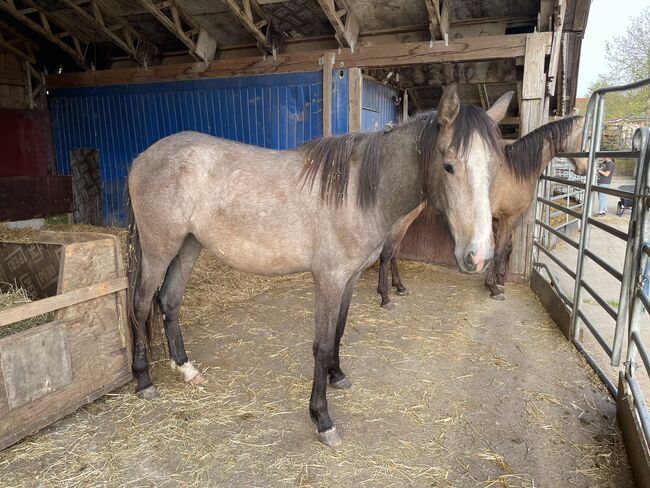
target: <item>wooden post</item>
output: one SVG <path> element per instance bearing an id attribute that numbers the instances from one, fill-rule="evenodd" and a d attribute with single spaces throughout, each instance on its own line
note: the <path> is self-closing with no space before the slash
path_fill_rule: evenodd
<path id="1" fill-rule="evenodd" d="M 323 87 L 323 136 L 328 137 L 332 135 L 332 75 L 335 53 L 333 52 L 324 53 L 323 60 L 323 75 L 322 79 Z"/>
<path id="2" fill-rule="evenodd" d="M 402 121 L 403 123 L 408 121 L 409 117 L 408 110 L 409 102 L 409 98 L 408 91 L 406 88 L 403 93 L 402 114 Z"/>
<path id="3" fill-rule="evenodd" d="M 546 89 L 545 56 L 547 38 L 544 33 L 528 34 L 525 51 L 524 64 L 524 74 L 521 91 L 520 120 L 521 118 L 520 137 L 547 122 L 548 114 L 544 112 L 548 109 Z M 534 203 L 527 212 L 521 218 L 517 227 L 513 233 L 513 248 L 509 266 L 510 279 L 521 280 L 527 280 L 530 276 L 532 249 L 532 241 L 534 226 Z"/>
<path id="4" fill-rule="evenodd" d="M 362 126 L 362 95 L 363 77 L 360 68 L 349 68 L 349 126 L 348 128 L 350 133 L 360 131 Z"/>

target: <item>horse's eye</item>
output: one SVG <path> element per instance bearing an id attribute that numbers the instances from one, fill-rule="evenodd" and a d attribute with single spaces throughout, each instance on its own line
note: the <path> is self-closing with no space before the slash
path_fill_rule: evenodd
<path id="1" fill-rule="evenodd" d="M 445 162 L 443 165 L 445 171 L 450 174 L 454 174 L 454 169 L 453 165 L 448 162 Z"/>

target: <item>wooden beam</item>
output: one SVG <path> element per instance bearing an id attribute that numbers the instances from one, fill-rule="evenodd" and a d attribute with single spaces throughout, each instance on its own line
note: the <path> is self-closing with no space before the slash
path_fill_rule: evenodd
<path id="1" fill-rule="evenodd" d="M 334 52 L 329 52 L 324 55 L 323 60 L 323 75 L 322 79 L 323 87 L 323 136 L 328 137 L 332 135 L 332 86 L 333 78 L 332 74 L 335 56 Z"/>
<path id="2" fill-rule="evenodd" d="M 554 95 L 556 86 L 556 80 L 558 69 L 560 54 L 562 48 L 563 30 L 563 26 L 566 8 L 566 4 L 565 0 L 555 0 L 556 5 L 555 6 L 553 28 L 553 35 L 551 47 L 548 75 L 548 87 L 547 94 L 550 96 Z"/>
<path id="3" fill-rule="evenodd" d="M 552 24 L 553 6 L 554 0 L 540 0 L 540 8 L 538 18 L 538 31 L 547 31 L 551 30 Z"/>
<path id="4" fill-rule="evenodd" d="M 408 89 L 404 89 L 403 93 L 402 108 L 402 123 L 407 122 L 409 118 L 409 113 L 408 109 L 409 105 L 409 93 Z"/>
<path id="5" fill-rule="evenodd" d="M 32 45 L 32 41 L 27 38 L 22 34 L 4 22 L 0 20 L 0 50 L 3 50 L 12 54 L 23 60 L 27 61 L 32 64 L 37 63 Z"/>
<path id="6" fill-rule="evenodd" d="M 72 306 L 128 288 L 128 282 L 126 277 L 121 277 L 80 288 L 58 295 L 27 303 L 3 310 L 0 314 L 0 328 L 7 325 L 37 316 Z"/>
<path id="7" fill-rule="evenodd" d="M 348 131 L 351 133 L 361 131 L 362 127 L 362 102 L 363 76 L 360 68 L 351 68 L 349 71 L 349 91 Z"/>
<path id="8" fill-rule="evenodd" d="M 340 46 L 350 48 L 354 51 L 358 43 L 358 39 L 360 27 L 358 19 L 355 13 L 351 8 L 351 3 L 347 0 L 317 0 L 320 6 L 336 32 L 335 36 Z"/>
<path id="9" fill-rule="evenodd" d="M 207 69 L 198 70 L 194 63 L 175 64 L 151 67 L 146 70 L 130 68 L 97 71 L 86 73 L 69 73 L 48 76 L 47 82 L 50 87 L 107 85 L 115 84 L 156 82 L 162 81 L 236 76 L 311 71 L 320 71 L 322 67 L 319 61 L 323 53 L 310 51 L 278 55 L 276 59 L 269 57 L 262 59 L 256 57 L 225 59 L 213 62 Z M 456 39 L 449 42 L 449 46 L 445 46 L 443 41 L 416 43 L 396 44 L 358 48 L 354 53 L 350 48 L 343 49 L 337 56 L 337 65 L 342 68 L 400 66 L 448 62 L 461 62 L 520 57 L 524 55 L 525 51 L 527 34 Z M 551 33 L 541 33 L 546 47 L 546 52 L 550 52 Z"/>
<path id="10" fill-rule="evenodd" d="M 547 122 L 548 114 L 544 112 L 547 107 L 546 101 L 547 97 L 546 92 L 545 58 L 548 46 L 548 33 L 527 34 L 526 49 L 524 59 L 524 72 L 522 86 L 522 101 L 520 107 L 520 137 L 526 134 Z M 509 272 L 527 279 L 530 275 L 532 259 L 532 241 L 534 225 L 534 204 L 521 218 L 513 233 L 513 248 L 509 265 Z"/>
<path id="11" fill-rule="evenodd" d="M 275 54 L 276 50 L 270 40 L 270 27 L 271 23 L 270 19 L 263 10 L 257 3 L 256 0 L 242 0 L 242 6 L 235 0 L 222 0 L 226 5 L 232 14 L 249 33 L 256 39 L 258 48 L 265 54 Z M 253 10 L 257 16 L 258 20 L 254 19 Z M 262 31 L 260 26 L 265 27 L 266 32 Z"/>
<path id="12" fill-rule="evenodd" d="M 432 41 L 441 40 L 448 42 L 450 22 L 448 0 L 424 0 L 427 10 L 429 18 L 429 28 Z"/>
<path id="13" fill-rule="evenodd" d="M 478 84 L 477 87 L 479 95 L 479 97 L 483 110 L 488 110 L 490 106 L 490 104 L 486 86 L 485 84 Z"/>
<path id="14" fill-rule="evenodd" d="M 92 25 L 96 29 L 103 33 L 106 37 L 140 64 L 146 67 L 152 61 L 150 52 L 157 53 L 157 48 L 152 45 L 146 46 L 147 42 L 128 22 L 114 12 L 111 7 L 106 6 L 104 2 L 96 0 L 86 0 L 82 2 L 74 0 L 61 0 L 65 5 L 71 9 L 82 19 Z"/>
<path id="15" fill-rule="evenodd" d="M 208 64 L 213 60 L 217 46 L 217 42 L 201 27 L 176 4 L 174 0 L 167 0 L 158 4 L 151 0 L 137 0 L 141 5 L 184 44 L 188 48 L 189 52 L 195 59 L 200 60 Z M 204 40 L 205 48 L 199 45 L 199 39 Z"/>
<path id="16" fill-rule="evenodd" d="M 31 6 L 30 7 L 19 9 L 12 0 L 0 0 L 0 9 L 8 13 L 25 26 L 39 34 L 71 56 L 80 66 L 86 69 L 85 58 L 85 52 L 89 43 L 70 33 L 65 26 L 61 24 L 46 11 L 35 4 L 30 0 L 23 0 L 23 4 Z"/>

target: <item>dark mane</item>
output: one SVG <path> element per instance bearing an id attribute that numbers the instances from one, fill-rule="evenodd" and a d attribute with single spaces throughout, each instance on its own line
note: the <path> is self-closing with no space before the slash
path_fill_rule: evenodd
<path id="1" fill-rule="evenodd" d="M 543 147 L 545 142 L 549 142 L 551 151 L 551 157 L 553 157 L 558 153 L 566 150 L 566 143 L 580 117 L 578 116 L 574 116 L 548 123 L 527 134 L 512 144 L 507 145 L 505 148 L 506 161 L 511 171 L 520 179 L 525 179 L 535 175 L 544 161 L 541 161 Z"/>
<path id="2" fill-rule="evenodd" d="M 308 142 L 299 149 L 305 154 L 306 161 L 300 178 L 312 189 L 318 178 L 320 182 L 319 194 L 322 200 L 332 205 L 339 206 L 346 199 L 350 170 L 350 161 L 356 149 L 360 162 L 357 204 L 364 209 L 376 204 L 376 193 L 381 172 L 381 151 L 383 135 L 396 128 L 388 127 L 380 131 L 371 133 L 359 133 L 318 139 Z M 497 155 L 502 152 L 498 127 L 481 108 L 471 105 L 462 106 L 454 123 L 454 133 L 450 144 L 462 154 L 468 150 L 473 136 L 477 133 Z M 428 169 L 435 153 L 438 131 L 437 112 L 431 111 L 417 114 L 398 127 L 414 127 L 416 148 L 421 166 L 423 182 L 428 181 Z"/>

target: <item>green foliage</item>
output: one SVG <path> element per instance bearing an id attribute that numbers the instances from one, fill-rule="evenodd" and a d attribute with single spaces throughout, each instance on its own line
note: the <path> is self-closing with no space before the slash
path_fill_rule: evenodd
<path id="1" fill-rule="evenodd" d="M 605 56 L 608 62 L 609 70 L 607 74 L 603 74 L 589 87 L 589 94 L 598 89 L 607 86 L 629 83 L 650 77 L 650 6 L 640 13 L 638 17 L 631 19 L 625 34 L 621 36 L 615 36 L 606 43 Z M 606 107 L 605 120 L 628 117 L 640 117 L 650 121 L 650 86 L 630 92 L 610 94 L 606 96 Z"/>

